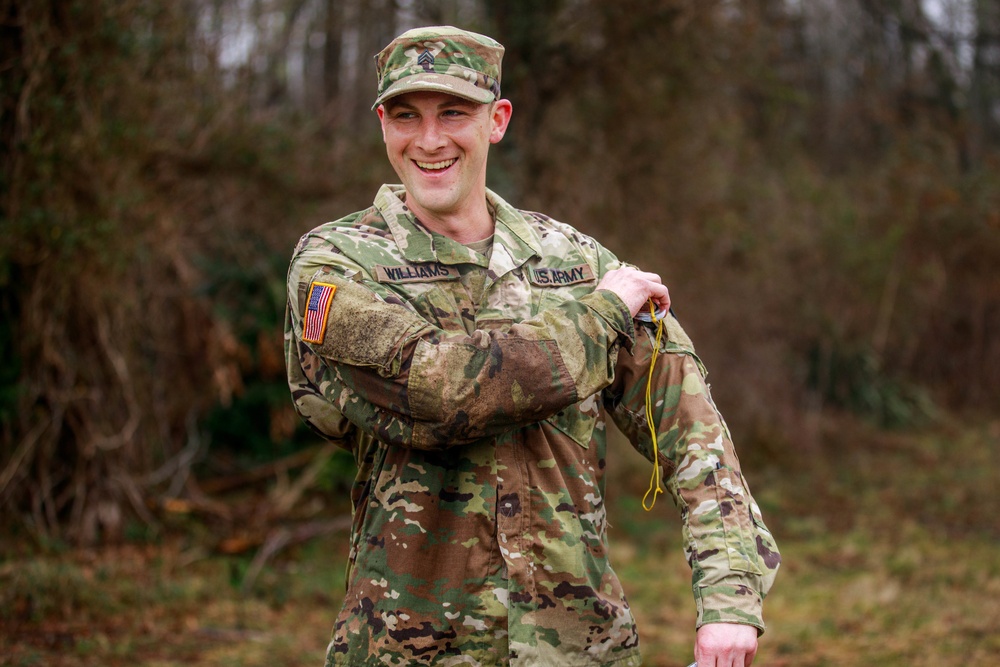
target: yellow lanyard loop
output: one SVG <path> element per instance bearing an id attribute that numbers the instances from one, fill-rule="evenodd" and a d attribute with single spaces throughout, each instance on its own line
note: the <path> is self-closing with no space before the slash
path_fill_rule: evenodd
<path id="1" fill-rule="evenodd" d="M 649 305 L 652 319 L 657 325 L 655 341 L 652 351 L 646 388 L 645 401 L 645 409 L 647 424 L 650 430 L 653 454 L 653 469 L 649 487 L 642 500 L 644 510 L 649 511 L 653 509 L 657 495 L 663 492 L 660 486 L 660 466 L 658 460 L 657 426 L 654 421 L 652 399 L 652 387 L 655 365 L 659 352 L 663 329 L 663 319 L 657 317 L 654 304 L 650 300 Z M 653 498 L 647 504 L 647 500 L 651 493 Z"/>

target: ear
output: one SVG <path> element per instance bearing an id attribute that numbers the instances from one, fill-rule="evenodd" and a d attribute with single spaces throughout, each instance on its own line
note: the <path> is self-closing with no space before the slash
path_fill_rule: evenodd
<path id="1" fill-rule="evenodd" d="M 490 144 L 497 144 L 504 136 L 511 118 L 512 112 L 512 105 L 510 101 L 506 99 L 499 99 L 492 106 Z"/>
<path id="2" fill-rule="evenodd" d="M 385 115 L 385 110 L 384 105 L 379 105 L 376 109 L 382 131 L 383 140 L 384 144 L 386 140 L 385 123 L 386 122 Z"/>

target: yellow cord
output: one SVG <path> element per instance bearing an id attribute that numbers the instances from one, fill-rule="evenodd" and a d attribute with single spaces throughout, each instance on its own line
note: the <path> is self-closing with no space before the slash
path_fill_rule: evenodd
<path id="1" fill-rule="evenodd" d="M 649 487 L 642 500 L 644 510 L 649 511 L 653 509 L 657 495 L 663 492 L 660 486 L 660 469 L 658 458 L 657 427 L 653 418 L 652 390 L 653 376 L 656 362 L 659 352 L 663 329 L 663 319 L 657 317 L 654 304 L 650 300 L 649 305 L 652 318 L 657 325 L 655 341 L 652 351 L 646 388 L 645 403 L 645 409 L 647 424 L 650 430 L 653 454 L 653 470 Z M 652 492 L 652 500 L 647 504 L 647 499 Z"/>

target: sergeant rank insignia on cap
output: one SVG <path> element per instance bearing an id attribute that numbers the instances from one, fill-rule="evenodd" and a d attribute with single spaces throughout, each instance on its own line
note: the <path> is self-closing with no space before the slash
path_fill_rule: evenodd
<path id="1" fill-rule="evenodd" d="M 336 285 L 319 282 L 313 282 L 310 287 L 308 300 L 304 323 L 302 340 L 309 343 L 322 344 L 325 336 L 327 322 L 331 304 L 336 290 Z"/>
<path id="2" fill-rule="evenodd" d="M 426 49 L 420 53 L 417 59 L 417 63 L 427 71 L 433 71 L 433 67 L 435 60 L 435 54 L 428 49 Z"/>

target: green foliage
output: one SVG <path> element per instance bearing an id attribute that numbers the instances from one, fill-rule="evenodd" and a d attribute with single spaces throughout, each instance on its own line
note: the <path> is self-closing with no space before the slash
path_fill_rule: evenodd
<path id="1" fill-rule="evenodd" d="M 329 493 L 333 492 L 340 493 L 349 491 L 357 472 L 357 467 L 353 455 L 346 450 L 337 449 L 327 462 L 323 470 L 317 479 L 317 490 Z"/>
<path id="2" fill-rule="evenodd" d="M 199 257 L 197 263 L 202 275 L 201 293 L 212 305 L 217 318 L 229 324 L 241 342 L 248 346 L 254 346 L 262 333 L 274 332 L 282 329 L 285 306 L 285 294 L 284 279 L 287 268 L 288 256 L 273 251 L 259 241 L 253 241 L 241 249 L 251 261 L 241 261 L 238 255 L 220 263 L 217 258 L 206 256 Z"/>
<path id="3" fill-rule="evenodd" d="M 248 384 L 244 390 L 227 405 L 216 404 L 206 415 L 203 424 L 211 438 L 214 447 L 236 453 L 247 463 L 269 461 L 315 443 L 315 436 L 310 437 L 304 425 L 296 428 L 293 437 L 282 439 L 276 442 L 272 437 L 272 415 L 277 408 L 289 405 L 287 384 L 274 381 L 268 382 L 246 378 Z"/>
<path id="4" fill-rule="evenodd" d="M 291 408 L 280 345 L 284 322 L 285 298 L 284 277 L 288 259 L 285 255 L 272 252 L 258 243 L 250 243 L 247 252 L 256 259 L 253 263 L 234 261 L 222 262 L 206 257 L 199 262 L 204 282 L 202 288 L 203 296 L 213 305 L 215 321 L 222 323 L 233 336 L 239 348 L 240 385 L 231 398 L 216 402 L 206 414 L 203 423 L 214 447 L 234 453 L 247 462 L 269 461 L 315 443 L 315 437 L 297 417 L 289 429 L 287 415 Z M 284 423 L 275 423 L 283 417 Z"/>
<path id="5" fill-rule="evenodd" d="M 190 65 L 197 43 L 187 6 L 143 0 L 125 2 L 29 3 L 17 6 L 11 25 L 18 38 L 5 42 L 4 112 L 0 134 L 14 138 L 4 164 L 0 282 L 3 286 L 0 370 L 0 450 L 22 454 L 17 471 L 5 469 L 1 499 L 7 518 L 30 512 L 40 540 L 65 534 L 81 542 L 133 533 L 129 503 L 111 480 L 108 469 L 129 471 L 136 481 L 179 453 L 194 429 L 208 429 L 216 447 L 246 448 L 244 460 L 267 460 L 299 446 L 307 435 L 294 419 L 283 377 L 281 342 L 285 263 L 297 232 L 273 223 L 301 211 L 295 192 L 322 153 L 319 144 L 307 151 L 292 114 L 256 113 L 248 99 L 204 80 Z M 98 522 L 101 504 L 119 506 L 113 526 Z M 57 480 L 39 486 L 37 478 Z M 67 490 L 86 487 L 87 495 Z M 190 419 L 205 416 L 200 427 Z"/>
<path id="6" fill-rule="evenodd" d="M 808 388 L 817 393 L 828 405 L 849 410 L 872 421 L 878 425 L 889 428 L 916 427 L 923 425 L 934 415 L 933 405 L 925 391 L 920 388 L 888 376 L 885 372 L 876 354 L 870 349 L 856 349 L 842 345 L 815 346 L 810 355 Z"/>
<path id="7" fill-rule="evenodd" d="M 121 608 L 103 586 L 88 579 L 79 568 L 69 563 L 39 561 L 25 566 L 6 576 L 0 606 L 4 619 L 9 622 L 16 609 L 23 609 L 34 622 L 56 613 L 70 614 L 74 613 L 103 615 L 115 613 Z"/>

